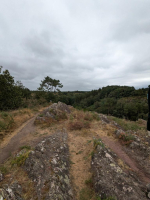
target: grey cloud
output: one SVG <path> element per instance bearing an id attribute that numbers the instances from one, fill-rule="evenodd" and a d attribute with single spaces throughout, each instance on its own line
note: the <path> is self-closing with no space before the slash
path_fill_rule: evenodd
<path id="1" fill-rule="evenodd" d="M 24 1 L 19 1 L 15 0 L 11 1 L 6 0 L 1 2 L 0 23 L 0 65 L 4 65 L 4 69 L 8 69 L 15 78 L 15 80 L 21 80 L 25 86 L 35 90 L 39 85 L 41 81 L 46 75 L 59 80 L 64 86 L 61 90 L 87 90 L 96 89 L 108 85 L 132 85 L 136 87 L 141 87 L 149 85 L 150 79 L 150 58 L 149 54 L 150 50 L 150 14 L 149 10 L 150 4 L 149 0 L 142 1 L 142 0 L 125 1 L 115 0 L 109 1 L 95 0 L 78 1 L 63 0 L 65 1 L 58 0 L 54 1 L 50 0 L 32 2 L 28 0 Z"/>

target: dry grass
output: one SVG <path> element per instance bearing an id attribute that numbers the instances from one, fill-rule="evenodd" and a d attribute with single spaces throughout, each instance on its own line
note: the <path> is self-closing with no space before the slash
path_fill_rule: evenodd
<path id="1" fill-rule="evenodd" d="M 24 108 L 12 111 L 2 112 L 0 112 L 0 144 L 5 138 L 10 137 L 13 135 L 13 131 L 14 132 L 26 122 L 30 119 L 38 112 L 46 108 L 44 108 L 41 106 L 39 106 L 38 109 L 33 108 L 35 109 Z"/>
<path id="2" fill-rule="evenodd" d="M 11 111 L 5 112 L 0 112 L 0 142 L 2 142 L 2 141 L 6 136 L 10 134 L 19 127 L 25 122 L 34 116 L 34 111 L 33 111 L 29 109 L 22 109 L 20 110 Z"/>

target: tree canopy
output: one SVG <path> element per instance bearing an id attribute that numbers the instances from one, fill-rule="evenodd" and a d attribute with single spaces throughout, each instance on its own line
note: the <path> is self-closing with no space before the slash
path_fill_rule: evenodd
<path id="1" fill-rule="evenodd" d="M 14 77 L 11 76 L 9 71 L 7 70 L 1 71 L 2 67 L 0 67 L 0 110 L 16 109 L 17 108 L 21 105 L 22 101 L 22 98 L 30 98 L 30 96 L 31 94 L 29 89 L 24 87 L 22 83 L 19 81 L 18 80 L 15 84 Z"/>
<path id="2" fill-rule="evenodd" d="M 60 82 L 59 80 L 53 79 L 48 76 L 43 79 L 45 80 L 42 80 L 39 88 L 37 89 L 40 90 L 48 92 L 52 92 L 61 91 L 58 89 L 63 87 L 63 86 Z"/>

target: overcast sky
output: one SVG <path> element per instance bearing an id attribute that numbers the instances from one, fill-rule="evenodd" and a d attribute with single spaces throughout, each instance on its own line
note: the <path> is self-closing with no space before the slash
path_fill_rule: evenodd
<path id="1" fill-rule="evenodd" d="M 87 90 L 97 89 L 109 85 L 122 85 L 133 86 L 137 88 L 147 87 L 150 83 L 150 0 L 58 0 L 0 0 L 0 63 L 3 67 L 3 70 L 8 69 L 15 80 L 19 80 L 27 87 L 32 90 L 36 90 L 39 86 L 40 82 L 47 76 L 60 80 L 63 85 L 62 91 Z"/>

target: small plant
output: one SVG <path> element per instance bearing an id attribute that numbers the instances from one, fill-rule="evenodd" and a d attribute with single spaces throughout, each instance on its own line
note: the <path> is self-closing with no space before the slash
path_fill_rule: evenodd
<path id="1" fill-rule="evenodd" d="M 94 155 L 94 151 L 92 151 L 89 156 L 93 157 Z"/>
<path id="2" fill-rule="evenodd" d="M 70 160 L 70 164 L 75 164 L 75 163 Z"/>
<path id="3" fill-rule="evenodd" d="M 82 189 L 81 188 L 79 200 L 89 200 L 93 198 L 95 194 L 94 195 L 94 190 L 88 187 L 86 187 Z"/>
<path id="4" fill-rule="evenodd" d="M 6 174 L 7 172 L 7 168 L 4 166 L 0 166 L 0 171 L 2 174 Z"/>
<path id="5" fill-rule="evenodd" d="M 71 114 L 70 116 L 70 120 L 73 121 L 74 118 Z"/>
<path id="6" fill-rule="evenodd" d="M 94 139 L 93 143 L 94 145 L 94 149 L 96 149 L 99 144 L 103 149 L 105 146 L 101 139 L 100 138 L 98 139 Z"/>
<path id="7" fill-rule="evenodd" d="M 0 121 L 0 133 L 1 131 L 6 129 L 7 125 L 4 121 Z"/>
<path id="8" fill-rule="evenodd" d="M 20 146 L 20 150 L 25 149 L 30 150 L 31 148 L 31 146 L 25 145 L 21 147 Z"/>
<path id="9" fill-rule="evenodd" d="M 93 117 L 93 119 L 99 121 L 100 119 L 99 115 L 96 113 L 92 113 Z"/>
<path id="10" fill-rule="evenodd" d="M 44 115 L 43 114 L 39 114 L 39 117 L 43 117 Z"/>
<path id="11" fill-rule="evenodd" d="M 12 115 L 8 114 L 9 113 L 2 112 L 1 114 L 0 127 L 0 131 L 4 131 L 8 130 L 13 127 L 15 123 L 13 118 Z"/>
<path id="12" fill-rule="evenodd" d="M 6 112 L 1 112 L 1 117 L 4 119 L 8 117 L 10 115 Z"/>
<path id="13" fill-rule="evenodd" d="M 87 142 L 88 144 L 92 142 L 92 140 L 88 140 Z"/>
<path id="14" fill-rule="evenodd" d="M 134 135 L 125 133 L 121 133 L 119 136 L 119 140 L 120 139 L 126 143 L 124 144 L 129 144 L 135 139 Z"/>
<path id="15" fill-rule="evenodd" d="M 12 166 L 16 164 L 18 166 L 22 166 L 27 158 L 28 158 L 29 152 L 25 152 L 27 153 L 22 154 L 17 157 L 14 158 L 11 162 L 11 164 Z"/>
<path id="16" fill-rule="evenodd" d="M 91 187 L 93 187 L 93 182 L 91 178 L 87 180 L 85 180 L 85 184 Z"/>
<path id="17" fill-rule="evenodd" d="M 80 151 L 76 153 L 77 155 L 82 153 L 84 151 Z"/>

